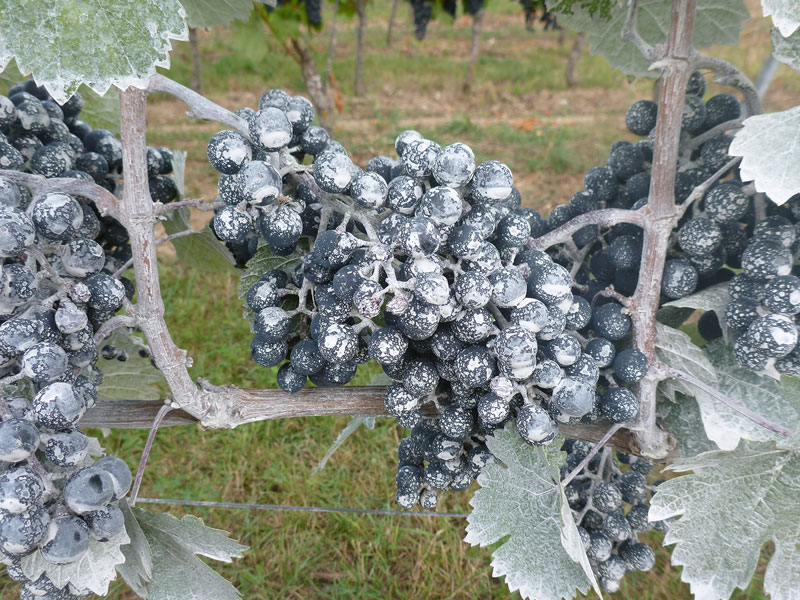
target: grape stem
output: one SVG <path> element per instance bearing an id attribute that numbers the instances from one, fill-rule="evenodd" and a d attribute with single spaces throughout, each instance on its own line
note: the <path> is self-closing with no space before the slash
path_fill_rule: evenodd
<path id="1" fill-rule="evenodd" d="M 9 170 L 0 170 L 0 176 L 30 189 L 34 196 L 51 192 L 57 192 L 77 196 L 83 196 L 92 200 L 102 216 L 111 216 L 118 219 L 120 210 L 119 201 L 111 192 L 92 181 L 68 178 L 45 178 L 44 176 Z"/>
<path id="2" fill-rule="evenodd" d="M 621 34 L 621 39 L 632 44 L 649 60 L 653 61 L 655 57 L 655 51 L 654 47 L 644 40 L 639 33 L 636 25 L 636 21 L 638 13 L 639 0 L 631 0 L 628 9 L 625 22 Z"/>
<path id="3" fill-rule="evenodd" d="M 94 340 L 96 344 L 98 344 L 108 337 L 112 332 L 121 327 L 132 327 L 136 325 L 136 319 L 128 315 L 117 315 L 103 323 L 103 324 L 94 335 Z"/>
<path id="4" fill-rule="evenodd" d="M 694 137 L 686 142 L 683 151 L 685 155 L 690 155 L 693 150 L 699 147 L 708 141 L 724 133 L 733 129 L 740 129 L 743 125 L 743 118 L 737 118 L 719 124 L 705 132 Z"/>
<path id="5" fill-rule="evenodd" d="M 662 373 L 667 378 L 673 378 L 686 383 L 697 388 L 742 415 L 756 424 L 774 433 L 783 437 L 789 437 L 793 434 L 791 430 L 766 418 L 727 396 L 693 376 L 681 370 L 664 366 L 661 366 Z"/>
<path id="6" fill-rule="evenodd" d="M 246 121 L 233 113 L 209 100 L 196 92 L 160 74 L 156 74 L 151 77 L 147 90 L 148 94 L 156 92 L 165 92 L 177 98 L 185 103 L 189 109 L 187 115 L 199 119 L 215 121 L 233 128 L 249 140 L 249 127 Z"/>
<path id="7" fill-rule="evenodd" d="M 618 430 L 624 426 L 624 423 L 615 423 L 606 433 L 593 447 L 587 455 L 562 481 L 562 486 L 566 486 L 578 475 L 583 471 L 599 450 L 603 449 L 606 444 Z M 602 467 L 600 473 L 602 476 Z"/>
<path id="8" fill-rule="evenodd" d="M 165 215 L 185 207 L 192 208 L 202 211 L 212 211 L 227 205 L 223 202 L 219 201 L 211 202 L 205 200 L 201 198 L 195 199 L 187 199 L 167 204 L 155 203 L 155 211 L 157 216 Z"/>
<path id="9" fill-rule="evenodd" d="M 676 224 L 682 209 L 675 204 L 674 192 L 685 92 L 689 78 L 694 66 L 691 60 L 693 50 L 692 37 L 696 12 L 696 0 L 673 0 L 671 22 L 666 46 L 655 59 L 654 67 L 662 69 L 658 97 L 658 117 L 655 131 L 650 190 L 647 205 L 638 211 L 644 221 L 644 241 L 638 282 L 629 310 L 633 328 L 633 346 L 645 355 L 651 364 L 656 363 L 655 342 L 656 312 L 659 306 L 663 268 L 667 255 L 671 232 Z M 656 391 L 659 379 L 652 369 L 638 384 L 639 409 L 635 420 L 627 425 L 637 439 L 641 455 L 651 458 L 660 458 L 668 453 L 672 441 L 668 433 L 656 423 Z"/>
<path id="10" fill-rule="evenodd" d="M 763 106 L 761 100 L 754 84 L 741 70 L 726 60 L 709 56 L 693 51 L 692 60 L 695 69 L 708 69 L 715 73 L 714 81 L 720 84 L 735 87 L 742 93 L 747 111 L 747 117 L 763 113 Z"/>
<path id="11" fill-rule="evenodd" d="M 156 433 L 165 416 L 173 409 L 169 404 L 164 404 L 159 411 L 156 416 L 147 438 L 145 446 L 138 467 L 136 476 L 132 487 L 130 505 L 131 507 L 135 506 L 141 485 L 148 458 L 152 448 Z"/>
<path id="12" fill-rule="evenodd" d="M 646 222 L 643 210 L 633 210 L 609 208 L 592 211 L 576 216 L 563 225 L 539 237 L 529 239 L 525 246 L 531 249 L 544 251 L 555 245 L 564 243 L 572 239 L 572 235 L 587 225 L 609 226 L 621 223 L 628 223 L 644 227 Z"/>
<path id="13" fill-rule="evenodd" d="M 698 200 L 704 197 L 707 191 L 720 179 L 738 165 L 741 161 L 743 157 L 734 157 L 718 170 L 710 177 L 700 184 L 695 187 L 685 201 L 678 207 L 681 209 L 680 216 Z"/>

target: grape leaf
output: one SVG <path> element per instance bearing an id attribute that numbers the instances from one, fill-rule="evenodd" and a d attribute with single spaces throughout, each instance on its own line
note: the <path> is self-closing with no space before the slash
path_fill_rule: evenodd
<path id="1" fill-rule="evenodd" d="M 473 545 L 485 546 L 506 539 L 492 554 L 493 577 L 505 576 L 510 591 L 519 590 L 522 597 L 549 600 L 572 598 L 577 590 L 585 594 L 591 586 L 597 586 L 577 534 L 571 512 L 565 500 L 560 484 L 560 468 L 566 457 L 560 450 L 560 438 L 548 446 L 535 448 L 524 443 L 511 424 L 486 439 L 487 447 L 503 465 L 493 462 L 484 468 L 478 478 L 480 486 L 470 501 L 473 510 L 468 517 L 465 541 Z"/>
<path id="2" fill-rule="evenodd" d="M 125 558 L 125 562 L 117 567 L 117 570 L 126 582 L 136 594 L 143 596 L 146 592 L 145 587 L 152 579 L 153 568 L 152 555 L 149 544 L 127 501 L 123 499 L 119 505 L 125 519 L 125 527 L 130 539 L 129 543 L 122 546 L 121 550 Z"/>
<path id="3" fill-rule="evenodd" d="M 794 403 L 782 393 L 780 386 L 774 379 L 740 367 L 730 346 L 725 344 L 720 339 L 706 345 L 705 351 L 718 373 L 718 385 L 716 389 L 723 395 L 731 399 L 774 422 L 791 428 L 797 421 L 799 415 Z M 778 440 L 780 437 L 757 424 L 700 390 L 695 390 L 707 432 L 711 430 L 720 431 L 715 435 L 708 434 L 723 450 L 735 448 L 739 438 L 759 441 Z"/>
<path id="4" fill-rule="evenodd" d="M 33 74 L 37 84 L 44 85 L 57 102 L 63 103 L 84 83 L 102 96 L 113 85 L 123 89 L 130 86 L 145 87 L 149 77 L 156 73 L 156 66 L 169 67 L 170 39 L 188 40 L 184 9 L 177 0 L 115 0 L 113 6 L 102 0 L 5 0 L 0 21 L 0 71 L 14 58 L 22 74 Z"/>
<path id="5" fill-rule="evenodd" d="M 225 562 L 241 557 L 246 547 L 229 538 L 226 532 L 205 526 L 200 519 L 187 514 L 180 520 L 171 515 L 150 513 L 135 507 L 132 512 L 141 528 L 152 554 L 152 580 L 146 583 L 143 596 L 147 600 L 237 600 L 241 597 L 232 585 L 194 555 L 199 555 Z"/>
<path id="6" fill-rule="evenodd" d="M 774 25 L 780 32 L 782 36 L 787 37 L 791 36 L 800 26 L 800 5 L 796 2 L 784 0 L 761 0 L 764 18 L 771 16 Z"/>
<path id="7" fill-rule="evenodd" d="M 783 376 L 780 382 L 780 389 L 785 399 L 793 405 L 798 416 L 800 416 L 800 378 Z M 783 448 L 790 448 L 800 446 L 800 417 L 793 423 L 786 423 L 792 430 L 792 435 L 787 439 L 780 439 L 777 443 L 778 447 Z"/>
<path id="8" fill-rule="evenodd" d="M 800 582 L 800 446 L 790 450 L 778 450 L 773 443 L 747 443 L 732 452 L 717 451 L 678 461 L 669 468 L 679 472 L 693 470 L 694 474 L 681 476 L 667 481 L 658 486 L 652 499 L 649 519 L 653 521 L 679 516 L 671 525 L 665 537 L 665 544 L 676 544 L 672 554 L 672 564 L 683 566 L 681 579 L 690 584 L 692 592 L 697 599 L 728 599 L 736 587 L 746 588 L 757 564 L 763 544 L 771 540 L 775 543 L 775 552 L 765 573 L 764 588 L 773 600 L 796 600 Z"/>
<path id="9" fill-rule="evenodd" d="M 160 372 L 153 366 L 149 357 L 143 357 L 139 355 L 140 347 L 131 340 L 129 336 L 121 332 L 115 332 L 104 342 L 128 353 L 128 359 L 122 363 L 116 359 L 98 359 L 98 366 L 103 374 L 103 382 L 98 388 L 99 397 L 131 400 L 156 400 L 162 398 L 158 385 L 164 382 L 163 377 Z"/>
<path id="10" fill-rule="evenodd" d="M 728 288 L 728 284 L 724 283 L 708 287 L 701 291 L 679 299 L 668 302 L 662 306 L 667 307 L 688 308 L 706 311 L 712 311 L 716 314 L 723 332 L 726 330 L 725 321 L 725 312 L 730 299 Z"/>
<path id="11" fill-rule="evenodd" d="M 717 379 L 716 372 L 703 350 L 694 344 L 686 333 L 656 322 L 656 353 L 660 361 L 668 366 L 682 371 L 697 378 L 708 385 L 714 385 Z"/>
<path id="12" fill-rule="evenodd" d="M 718 449 L 717 445 L 707 437 L 697 401 L 692 397 L 679 392 L 674 394 L 674 400 L 670 400 L 665 393 L 660 393 L 657 402 L 657 410 L 668 430 L 676 439 L 679 452 L 682 457 L 692 457 L 701 453 Z M 659 385 L 659 391 L 662 392 L 662 385 Z"/>
<path id="13" fill-rule="evenodd" d="M 236 262 L 230 251 L 216 237 L 208 226 L 198 232 L 171 240 L 179 260 L 193 267 L 207 271 L 224 273 L 228 272 L 232 273 Z M 162 221 L 165 231 L 169 235 L 191 229 L 191 211 L 187 206 L 170 212 L 166 219 Z M 187 153 L 177 150 L 173 150 L 173 178 L 178 189 L 178 200 L 183 200 L 185 192 L 185 168 Z"/>
<path id="14" fill-rule="evenodd" d="M 691 374 L 733 401 L 779 424 L 789 426 L 796 422 L 799 415 L 791 400 L 784 397 L 776 381 L 769 377 L 739 367 L 731 347 L 719 339 L 707 345 L 703 351 L 707 361 L 716 374 L 715 380 L 705 379 L 701 376 L 706 373 L 702 370 L 690 371 L 662 358 L 665 363 Z M 735 449 L 741 439 L 762 441 L 779 439 L 777 435 L 750 420 L 701 388 L 680 379 L 668 379 L 661 383 L 662 392 L 678 401 L 676 391 L 696 398 L 707 437 L 725 451 Z M 686 353 L 696 352 L 687 347 Z M 657 335 L 657 354 L 660 340 Z"/>
<path id="15" fill-rule="evenodd" d="M 254 256 L 248 261 L 245 269 L 241 276 L 238 293 L 241 300 L 245 300 L 247 292 L 254 283 L 266 272 L 275 269 L 282 269 L 288 273 L 303 260 L 299 251 L 285 257 L 274 255 L 267 244 L 262 244 L 257 250 Z"/>
<path id="16" fill-rule="evenodd" d="M 125 561 L 125 557 L 119 548 L 130 541 L 125 529 L 111 539 L 105 542 L 91 540 L 88 551 L 77 561 L 64 565 L 57 565 L 46 561 L 38 550 L 22 559 L 21 566 L 26 576 L 32 580 L 37 580 L 43 573 L 60 589 L 71 583 L 78 589 L 87 589 L 97 595 L 104 596 L 108 593 L 110 583 L 118 577 L 116 567 Z"/>
<path id="17" fill-rule="evenodd" d="M 796 135 L 800 125 L 800 105 L 785 111 L 753 116 L 744 121 L 743 126 L 734 138 L 728 151 L 731 156 L 743 156 L 740 166 L 740 174 L 743 181 L 754 181 L 756 190 L 767 194 L 774 203 L 781 205 L 800 190 L 800 138 Z"/>
<path id="18" fill-rule="evenodd" d="M 785 38 L 781 35 L 777 29 L 773 28 L 771 32 L 771 37 L 773 45 L 773 54 L 777 60 L 786 64 L 796 70 L 800 70 L 800 32 L 796 32 L 790 36 Z"/>
<path id="19" fill-rule="evenodd" d="M 658 77 L 659 73 L 649 70 L 650 63 L 634 45 L 622 42 L 621 35 L 627 13 L 627 2 L 616 4 L 607 20 L 598 14 L 592 18 L 586 8 L 573 7 L 573 14 L 559 13 L 559 21 L 571 29 L 586 32 L 592 54 L 603 54 L 612 66 L 628 75 L 637 76 Z M 742 22 L 750 17 L 742 0 L 698 0 L 693 39 L 696 47 L 703 48 L 719 44 L 738 45 Z M 669 28 L 672 3 L 668 0 L 642 0 L 639 4 L 637 28 L 643 39 L 653 45 L 665 42 Z"/>

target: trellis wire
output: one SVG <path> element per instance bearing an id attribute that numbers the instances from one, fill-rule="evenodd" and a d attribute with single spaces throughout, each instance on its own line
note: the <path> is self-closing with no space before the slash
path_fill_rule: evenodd
<path id="1" fill-rule="evenodd" d="M 304 506 L 224 502 L 154 498 L 147 498 L 141 497 L 137 499 L 137 504 L 154 504 L 236 509 L 309 512 L 382 515 L 396 516 L 408 516 L 466 518 L 469 513 L 433 512 L 409 511 L 386 509 L 365 509 L 338 507 Z"/>

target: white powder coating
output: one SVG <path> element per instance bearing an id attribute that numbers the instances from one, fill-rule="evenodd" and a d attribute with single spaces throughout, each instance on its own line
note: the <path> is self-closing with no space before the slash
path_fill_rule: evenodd
<path id="1" fill-rule="evenodd" d="M 78 230 L 83 222 L 83 212 L 76 200 L 67 194 L 59 193 L 49 193 L 31 202 L 34 221 L 47 229 L 50 234 L 60 236 L 70 230 Z"/>
<path id="2" fill-rule="evenodd" d="M 11 494 L 7 495 L 0 493 L 0 509 L 14 514 L 21 513 L 28 510 L 40 500 L 44 488 L 41 479 L 29 466 L 18 466 L 7 471 L 0 476 L 0 489 L 14 490 Z"/>
<path id="3" fill-rule="evenodd" d="M 431 174 L 432 167 L 440 150 L 440 146 L 431 140 L 423 139 L 417 139 L 410 142 L 402 153 L 401 158 L 407 173 L 413 177 L 426 177 Z"/>
<path id="4" fill-rule="evenodd" d="M 450 296 L 449 284 L 446 278 L 442 275 L 435 273 L 426 273 L 416 278 L 414 282 L 414 290 L 417 295 L 428 303 L 438 306 L 444 305 L 448 303 Z"/>
<path id="5" fill-rule="evenodd" d="M 71 385 L 63 382 L 56 382 L 45 387 L 36 395 L 33 401 L 33 411 L 40 423 L 51 428 L 66 428 L 77 423 L 84 411 L 84 404 Z M 66 355 L 64 355 L 64 362 L 66 365 Z"/>
<path id="6" fill-rule="evenodd" d="M 479 165 L 475 170 L 471 185 L 471 189 L 474 196 L 478 199 L 494 203 L 494 202 L 505 199 L 511 194 L 513 185 L 513 176 L 509 168 L 504 164 L 497 161 L 487 161 Z"/>
<path id="7" fill-rule="evenodd" d="M 438 154 L 433 166 L 433 175 L 439 184 L 453 188 L 457 188 L 467 185 L 471 179 L 475 170 L 475 159 L 474 154 L 470 147 L 462 143 L 457 142 L 443 148 Z"/>
<path id="8" fill-rule="evenodd" d="M 28 131 L 37 124 L 43 129 L 50 126 L 50 117 L 43 107 L 33 102 L 25 101 L 18 106 L 16 111 L 18 120 L 20 125 L 24 130 Z"/>
<path id="9" fill-rule="evenodd" d="M 122 0 L 115 2 L 113 14 L 105 3 L 96 1 L 81 2 L 79 10 L 74 3 L 61 0 L 46 0 L 32 4 L 23 0 L 10 0 L 4 4 L 4 18 L 0 23 L 0 36 L 6 44 L 0 47 L 0 70 L 14 57 L 21 72 L 34 74 L 37 84 L 43 85 L 59 104 L 64 104 L 83 82 L 101 96 L 113 85 L 123 90 L 131 86 L 144 89 L 157 67 L 169 67 L 170 39 L 188 40 L 185 10 L 177 0 Z M 31 22 L 38 25 L 37 38 L 49 40 L 45 45 L 31 44 Z M 60 53 L 59 60 L 53 60 L 52 47 L 69 49 Z"/>

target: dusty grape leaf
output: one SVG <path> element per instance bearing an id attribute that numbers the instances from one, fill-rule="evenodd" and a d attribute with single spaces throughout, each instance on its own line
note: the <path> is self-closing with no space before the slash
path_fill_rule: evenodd
<path id="1" fill-rule="evenodd" d="M 470 502 L 473 509 L 468 518 L 465 541 L 473 545 L 484 546 L 505 540 L 492 554 L 493 577 L 505 576 L 510 591 L 519 591 L 523 598 L 535 598 L 539 600 L 554 600 L 573 597 L 577 591 L 585 593 L 596 584 L 579 540 L 571 513 L 561 490 L 559 470 L 565 459 L 565 454 L 560 451 L 561 437 L 546 447 L 533 448 L 522 441 L 511 423 L 487 438 L 486 443 L 492 453 L 502 464 L 496 462 L 485 466 L 478 478 L 479 487 Z"/>
<path id="2" fill-rule="evenodd" d="M 772 28 L 771 37 L 773 45 L 773 54 L 776 59 L 788 65 L 796 70 L 800 70 L 800 32 L 796 32 L 788 37 L 784 38 L 776 28 Z"/>
<path id="3" fill-rule="evenodd" d="M 146 592 L 145 585 L 152 580 L 153 567 L 151 550 L 148 542 L 127 501 L 123 498 L 119 505 L 125 519 L 125 527 L 130 539 L 129 543 L 122 546 L 121 550 L 125 558 L 124 564 L 118 565 L 117 570 L 126 582 L 136 594 L 143 596 Z"/>
<path id="4" fill-rule="evenodd" d="M 774 25 L 780 32 L 783 37 L 790 37 L 800 26 L 800 3 L 793 0 L 761 0 L 764 18 L 771 16 Z"/>
<path id="5" fill-rule="evenodd" d="M 244 300 L 249 289 L 262 275 L 268 271 L 275 269 L 281 269 L 291 274 L 293 268 L 301 263 L 302 257 L 299 251 L 285 257 L 278 256 L 272 253 L 272 252 L 267 244 L 263 244 L 257 250 L 253 257 L 248 261 L 245 269 L 241 275 L 238 293 L 241 300 Z"/>
<path id="6" fill-rule="evenodd" d="M 599 15 L 591 17 L 587 9 L 572 6 L 573 14 L 559 13 L 559 21 L 568 28 L 586 32 L 592 54 L 603 54 L 612 66 L 628 75 L 636 76 L 659 77 L 659 72 L 649 70 L 650 63 L 635 46 L 621 41 L 621 35 L 627 12 L 627 2 L 616 4 L 611 10 L 610 18 L 606 20 Z M 703 48 L 719 44 L 738 45 L 742 21 L 750 17 L 743 0 L 698 0 L 693 41 L 696 47 Z M 641 36 L 652 45 L 665 42 L 669 28 L 672 2 L 668 0 L 642 0 L 639 4 L 637 28 Z"/>
<path id="7" fill-rule="evenodd" d="M 668 366 L 682 371 L 695 377 L 705 383 L 711 385 L 715 384 L 717 379 L 716 372 L 703 350 L 694 344 L 686 333 L 656 322 L 656 353 L 660 361 Z"/>
<path id="8" fill-rule="evenodd" d="M 796 135 L 800 127 L 800 105 L 785 111 L 753 116 L 745 120 L 743 126 L 735 136 L 729 149 L 729 155 L 743 157 L 740 166 L 740 176 L 743 181 L 754 181 L 756 190 L 767 194 L 774 203 L 781 205 L 800 190 L 800 136 Z"/>
<path id="9" fill-rule="evenodd" d="M 135 507 L 132 511 L 144 534 L 152 554 L 152 580 L 146 583 L 144 597 L 148 600 L 238 600 L 241 596 L 232 585 L 197 557 L 199 555 L 225 562 L 241 557 L 246 547 L 228 537 L 226 532 L 206 527 L 200 519 L 187 515 L 180 519 L 165 513 L 160 514 L 150 513 Z"/>
<path id="10" fill-rule="evenodd" d="M 116 567 L 126 560 L 120 548 L 123 544 L 127 544 L 130 540 L 125 530 L 124 530 L 106 542 L 90 541 L 88 551 L 76 562 L 64 565 L 57 565 L 46 561 L 38 550 L 22 559 L 21 564 L 23 570 L 29 579 L 35 580 L 44 574 L 60 589 L 71 583 L 78 588 L 87 589 L 100 596 L 105 596 L 108 592 L 110 583 L 116 579 L 117 573 Z"/>
<path id="11" fill-rule="evenodd" d="M 219 241 L 208 226 L 195 233 L 177 238 L 171 241 L 179 260 L 193 267 L 207 271 L 225 273 L 233 273 L 236 262 L 232 254 L 223 243 Z M 191 229 L 191 210 L 187 207 L 183 207 L 170 213 L 162 223 L 167 234 L 173 234 Z M 187 153 L 179 150 L 173 150 L 173 178 L 178 189 L 178 200 L 183 200 L 185 193 L 185 169 Z"/>
<path id="12" fill-rule="evenodd" d="M 130 86 L 145 87 L 150 76 L 155 74 L 157 66 L 168 67 L 172 39 L 188 40 L 184 9 L 177 0 L 116 0 L 112 5 L 103 0 L 5 0 L 0 21 L 0 71 L 14 58 L 20 71 L 26 75 L 31 73 L 38 84 L 44 85 L 57 102 L 63 103 L 84 83 L 102 96 L 112 85 L 124 89 Z"/>
<path id="13" fill-rule="evenodd" d="M 127 334 L 117 331 L 104 341 L 103 345 L 109 344 L 128 353 L 128 359 L 122 363 L 116 359 L 107 360 L 100 357 L 97 364 L 103 375 L 103 382 L 98 388 L 99 397 L 116 399 L 133 400 L 156 400 L 163 397 L 158 386 L 164 382 L 163 375 L 152 365 L 150 357 L 141 357 L 138 351 L 142 348 L 134 343 Z"/>
<path id="14" fill-rule="evenodd" d="M 746 588 L 756 567 L 762 546 L 770 540 L 775 544 L 775 551 L 766 570 L 764 588 L 773 600 L 796 600 L 800 581 L 800 446 L 790 450 L 779 450 L 771 443 L 747 443 L 731 452 L 717 451 L 678 461 L 669 468 L 678 472 L 695 471 L 660 484 L 652 500 L 649 518 L 654 521 L 679 516 L 665 535 L 665 545 L 675 544 L 672 554 L 672 563 L 683 567 L 681 579 L 690 585 L 695 598 L 706 600 L 727 600 L 736 588 Z"/>
<path id="15" fill-rule="evenodd" d="M 726 333 L 725 314 L 727 306 L 730 301 L 730 296 L 728 290 L 728 284 L 724 283 L 711 286 L 701 291 L 682 298 L 665 303 L 662 307 L 690 308 L 705 311 L 713 311 L 719 320 L 721 329 Z"/>
<path id="16" fill-rule="evenodd" d="M 674 394 L 674 400 L 669 399 L 666 394 L 659 394 L 657 401 L 657 410 L 667 429 L 676 439 L 678 450 L 681 457 L 692 457 L 701 453 L 718 449 L 717 445 L 707 438 L 700 411 L 697 401 L 692 397 L 679 392 Z M 661 393 L 664 382 L 658 386 Z"/>

